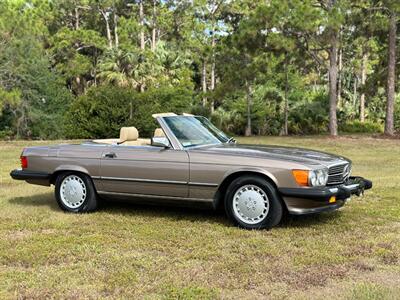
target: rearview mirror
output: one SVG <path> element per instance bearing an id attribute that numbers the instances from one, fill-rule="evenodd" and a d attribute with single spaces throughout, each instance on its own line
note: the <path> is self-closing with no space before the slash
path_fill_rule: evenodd
<path id="1" fill-rule="evenodd" d="M 168 139 L 165 137 L 153 137 L 151 140 L 151 145 L 154 146 L 159 147 L 170 148 L 170 144 Z"/>

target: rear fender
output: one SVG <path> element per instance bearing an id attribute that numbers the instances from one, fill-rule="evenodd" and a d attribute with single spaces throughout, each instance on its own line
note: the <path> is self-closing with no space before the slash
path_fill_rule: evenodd
<path id="1" fill-rule="evenodd" d="M 90 175 L 89 171 L 85 168 L 80 166 L 72 165 L 59 165 L 54 171 L 54 173 L 57 173 L 63 171 L 74 171 L 86 174 L 90 176 Z"/>

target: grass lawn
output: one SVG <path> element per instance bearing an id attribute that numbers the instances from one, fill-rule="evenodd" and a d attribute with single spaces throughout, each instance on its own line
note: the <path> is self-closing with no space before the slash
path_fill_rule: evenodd
<path id="1" fill-rule="evenodd" d="M 299 146 L 327 151 L 343 155 L 353 160 L 353 173 L 373 180 L 374 188 L 363 197 L 355 197 L 340 211 L 318 215 L 287 218 L 280 226 L 269 231 L 245 231 L 232 226 L 222 213 L 197 209 L 145 206 L 132 204 L 110 203 L 96 213 L 79 215 L 63 213 L 58 209 L 53 194 L 53 188 L 35 186 L 11 180 L 8 174 L 11 169 L 18 167 L 20 152 L 24 146 L 51 143 L 47 142 L 0 142 L 0 298 L 182 298 L 229 298 L 252 299 L 257 298 L 376 299 L 400 299 L 400 140 L 387 140 L 364 137 L 331 139 L 324 137 L 287 138 L 263 137 L 259 138 L 239 138 L 240 142 Z"/>

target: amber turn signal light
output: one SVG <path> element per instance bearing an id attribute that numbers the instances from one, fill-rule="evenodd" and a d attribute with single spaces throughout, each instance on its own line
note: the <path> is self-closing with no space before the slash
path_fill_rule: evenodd
<path id="1" fill-rule="evenodd" d="M 336 197 L 335 196 L 331 196 L 329 200 L 329 203 L 335 203 L 336 201 Z"/>
<path id="2" fill-rule="evenodd" d="M 28 166 L 28 161 L 26 156 L 21 156 L 20 159 L 21 163 L 21 167 L 22 169 L 26 169 Z"/>
<path id="3" fill-rule="evenodd" d="M 301 186 L 307 186 L 309 185 L 308 182 L 309 171 L 307 170 L 292 170 L 292 173 L 298 185 L 299 184 Z"/>

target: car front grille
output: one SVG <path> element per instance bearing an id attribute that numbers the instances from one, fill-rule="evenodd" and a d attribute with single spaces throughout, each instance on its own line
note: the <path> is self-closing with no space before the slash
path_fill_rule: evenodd
<path id="1" fill-rule="evenodd" d="M 328 178 L 327 185 L 331 185 L 342 184 L 349 176 L 351 171 L 351 167 L 349 163 L 346 163 L 342 164 L 336 165 L 329 167 L 328 174 Z"/>

